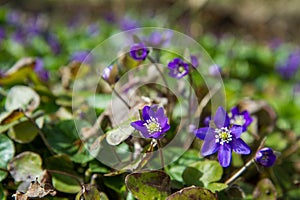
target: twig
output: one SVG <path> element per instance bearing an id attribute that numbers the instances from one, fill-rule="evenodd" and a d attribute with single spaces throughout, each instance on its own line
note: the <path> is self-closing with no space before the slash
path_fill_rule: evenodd
<path id="1" fill-rule="evenodd" d="M 251 166 L 252 163 L 254 163 L 256 152 L 264 146 L 266 139 L 266 137 L 264 137 L 261 142 L 258 148 L 257 149 L 257 150 L 250 160 L 242 167 L 236 172 L 228 179 L 225 182 L 225 184 L 229 185 L 230 184 L 236 179 L 250 166 Z"/>
<path id="2" fill-rule="evenodd" d="M 83 182 L 82 178 L 77 176 L 73 174 L 71 174 L 67 172 L 56 170 L 45 169 L 51 173 L 54 173 L 63 175 L 68 176 L 74 178 L 81 186 L 83 183 Z"/>
<path id="3" fill-rule="evenodd" d="M 30 117 L 23 111 L 24 115 L 35 127 L 38 131 L 38 133 L 43 141 L 47 148 L 50 152 L 51 154 L 55 154 L 47 140 L 44 134 L 40 128 L 36 123 L 35 120 L 34 120 Z M 35 118 L 37 118 L 36 116 Z"/>
<path id="4" fill-rule="evenodd" d="M 211 99 L 213 97 L 220 87 L 219 85 L 215 85 L 217 86 L 213 87 L 211 91 L 209 91 L 201 101 L 196 111 L 194 116 L 197 117 L 199 117 L 201 115 L 204 108 Z"/>
<path id="5" fill-rule="evenodd" d="M 1 168 L 0 167 L 0 171 L 7 172 L 9 172 L 7 169 Z"/>
<path id="6" fill-rule="evenodd" d="M 131 109 L 131 107 L 120 94 L 116 91 L 114 86 L 112 86 L 112 89 L 113 91 L 122 102 L 126 105 L 128 109 Z"/>
<path id="7" fill-rule="evenodd" d="M 164 76 L 162 72 L 159 68 L 156 62 L 152 57 L 148 55 L 147 57 L 149 61 L 153 64 L 159 73 L 162 78 L 166 88 L 167 88 L 167 94 L 169 92 L 168 89 L 169 88 L 168 85 L 167 81 Z"/>

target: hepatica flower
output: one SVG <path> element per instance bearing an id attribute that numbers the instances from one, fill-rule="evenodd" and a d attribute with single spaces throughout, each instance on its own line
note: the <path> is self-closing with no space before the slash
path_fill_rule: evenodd
<path id="1" fill-rule="evenodd" d="M 170 62 L 168 63 L 168 67 L 170 71 L 169 74 L 171 77 L 179 79 L 183 77 L 189 73 L 189 65 L 183 61 L 183 60 L 179 58 L 175 58 Z"/>
<path id="2" fill-rule="evenodd" d="M 131 126 L 135 128 L 136 130 L 140 131 L 142 135 L 146 138 L 150 138 L 159 139 L 163 137 L 165 132 L 169 130 L 170 129 L 170 125 L 168 123 L 168 119 L 165 115 L 164 113 L 164 109 L 161 107 L 158 108 L 157 104 L 152 106 L 145 106 L 142 111 L 142 120 L 139 120 L 131 123 Z"/>
<path id="3" fill-rule="evenodd" d="M 71 56 L 71 61 L 73 61 L 81 63 L 91 64 L 93 60 L 93 58 L 91 54 L 87 51 L 76 51 L 78 52 L 74 52 Z"/>
<path id="4" fill-rule="evenodd" d="M 218 159 L 222 167 L 227 167 L 230 165 L 231 159 L 232 150 L 239 154 L 248 154 L 252 151 L 249 147 L 240 137 L 244 129 L 240 126 L 234 125 L 230 125 L 230 120 L 225 110 L 221 107 L 219 107 L 216 112 L 214 119 L 214 121 L 216 128 L 211 127 L 211 126 L 198 129 L 193 132 L 199 139 L 205 140 L 204 141 L 201 152 L 203 156 L 207 156 L 218 152 Z"/>
<path id="5" fill-rule="evenodd" d="M 45 82 L 49 80 L 49 73 L 44 67 L 44 63 L 42 59 L 38 58 L 37 58 L 35 63 L 34 70 L 35 72 L 43 82 L 44 80 Z"/>
<path id="6" fill-rule="evenodd" d="M 288 58 L 286 59 L 285 63 L 282 64 L 277 66 L 277 69 L 281 76 L 285 79 L 290 79 L 294 77 L 298 70 L 300 66 L 300 50 L 298 49 L 291 53 L 290 54 Z"/>
<path id="7" fill-rule="evenodd" d="M 243 132 L 247 130 L 247 127 L 251 124 L 253 120 L 250 115 L 248 111 L 245 110 L 245 111 L 240 112 L 238 108 L 239 107 L 233 107 L 231 111 L 230 123 L 234 125 L 238 125 L 243 127 Z"/>
<path id="8" fill-rule="evenodd" d="M 145 60 L 149 52 L 149 51 L 143 43 L 135 43 L 137 44 L 133 44 L 130 49 L 130 53 L 129 51 L 131 57 L 136 60 Z"/>
<path id="9" fill-rule="evenodd" d="M 276 160 L 276 156 L 274 152 L 271 148 L 266 147 L 261 149 L 256 153 L 255 160 L 256 162 L 265 167 L 269 167 L 273 166 Z"/>

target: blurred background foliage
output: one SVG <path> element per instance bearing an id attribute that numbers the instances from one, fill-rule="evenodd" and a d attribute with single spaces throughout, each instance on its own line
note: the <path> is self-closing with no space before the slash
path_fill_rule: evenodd
<path id="1" fill-rule="evenodd" d="M 0 174 L 1 181 L 0 190 L 0 199 L 10 196 L 20 187 L 19 182 L 24 181 L 28 186 L 27 177 L 32 173 L 39 174 L 47 180 L 48 175 L 42 174 L 44 168 L 53 173 L 52 182 L 59 191 L 55 199 L 74 199 L 77 193 L 78 198 L 85 195 L 87 199 L 107 198 L 134 199 L 133 194 L 126 192 L 123 175 L 108 177 L 102 175 L 111 170 L 91 157 L 83 148 L 72 121 L 71 106 L 71 91 L 72 77 L 65 78 L 69 68 L 77 69 L 69 63 L 73 61 L 82 62 L 90 50 L 112 35 L 128 29 L 142 27 L 160 27 L 169 28 L 187 34 L 201 44 L 220 68 L 226 91 L 226 101 L 229 109 L 238 104 L 245 108 L 256 110 L 255 114 L 260 120 L 258 126 L 268 137 L 266 144 L 282 155 L 274 169 L 257 175 L 254 168 L 245 174 L 244 182 L 240 182 L 235 192 L 231 191 L 221 193 L 220 197 L 236 199 L 244 197 L 267 199 L 271 197 L 262 195 L 262 185 L 267 185 L 272 197 L 286 199 L 297 199 L 300 195 L 299 187 L 300 175 L 300 156 L 299 151 L 300 139 L 300 79 L 299 75 L 300 59 L 299 47 L 300 23 L 300 2 L 296 0 L 261 0 L 226 0 L 148 1 L 135 0 L 127 1 L 68 0 L 64 1 L 50 0 L 41 1 L 35 0 L 20 1 L 16 0 L 0 1 L 0 111 L 15 118 L 1 119 L 0 156 L 0 167 L 4 169 Z M 184 186 L 195 185 L 201 186 L 202 182 L 188 179 L 189 173 L 193 174 L 187 166 L 202 166 L 198 162 L 199 143 L 195 142 L 193 148 L 166 170 L 172 181 L 172 189 L 176 191 Z M 14 103 L 7 106 L 8 99 L 25 99 L 26 95 L 40 100 L 40 104 L 30 105 L 32 110 L 39 110 L 32 115 L 36 124 L 25 118 L 22 113 L 15 111 Z M 32 57 L 34 61 L 23 60 L 21 65 L 26 66 L 12 76 L 8 76 L 9 69 L 21 59 L 26 57 Z M 94 197 L 95 188 L 85 189 L 92 186 L 80 186 L 79 182 L 92 182 L 98 184 L 101 192 Z M 23 93 L 12 94 L 11 88 L 18 84 L 30 86 L 36 93 L 28 88 L 22 89 Z M 215 181 L 222 181 L 229 176 L 229 169 L 223 171 L 217 167 L 219 173 Z M 233 159 L 232 171 L 242 166 L 244 161 L 236 155 Z M 18 172 L 19 167 L 26 164 L 29 160 L 33 161 L 34 168 Z M 32 71 L 32 66 L 37 64 L 37 59 L 41 60 L 43 70 Z M 98 114 L 102 113 L 106 105 L 98 106 Z M 249 142 L 254 142 L 249 133 L 244 139 Z M 50 137 L 53 132 L 60 133 L 59 137 Z M 41 127 L 46 139 L 38 132 Z M 99 98 L 108 101 L 107 96 L 103 95 Z M 267 175 L 273 183 L 263 179 Z M 85 191 L 93 191 L 89 197 Z M 41 109 L 45 115 L 41 118 Z M 137 177 L 131 176 L 132 181 Z M 23 129 L 30 130 L 24 133 Z M 14 88 L 19 92 L 20 88 Z"/>

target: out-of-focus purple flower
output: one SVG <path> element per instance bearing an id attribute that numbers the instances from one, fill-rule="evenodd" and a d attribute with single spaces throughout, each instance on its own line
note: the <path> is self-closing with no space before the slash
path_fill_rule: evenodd
<path id="1" fill-rule="evenodd" d="M 261 149 L 256 153 L 255 157 L 255 161 L 259 164 L 265 167 L 269 167 L 273 166 L 275 162 L 277 157 L 276 156 L 274 152 L 271 148 L 266 147 Z"/>
<path id="2" fill-rule="evenodd" d="M 169 130 L 170 129 L 170 125 L 168 123 L 168 118 L 165 116 L 163 108 L 156 105 L 152 105 L 151 107 L 149 106 L 145 106 L 142 111 L 142 120 L 139 120 L 131 123 L 131 126 L 135 128 L 136 130 L 140 131 L 142 135 L 146 138 L 150 138 L 159 139 L 163 137 L 165 132 Z"/>
<path id="3" fill-rule="evenodd" d="M 120 22 L 120 29 L 123 31 L 131 30 L 132 29 L 139 28 L 139 25 L 138 21 L 132 19 L 128 17 L 124 17 Z"/>
<path id="4" fill-rule="evenodd" d="M 91 36 L 94 37 L 98 35 L 99 35 L 100 31 L 99 26 L 97 23 L 92 23 L 94 24 L 89 25 L 87 29 L 87 33 Z"/>
<path id="5" fill-rule="evenodd" d="M 203 122 L 206 127 L 209 127 L 211 119 L 211 116 L 208 116 L 204 118 Z"/>
<path id="6" fill-rule="evenodd" d="M 284 64 L 280 65 L 277 66 L 277 69 L 281 76 L 285 79 L 291 79 L 297 72 L 300 66 L 300 50 L 295 50 L 294 52 L 290 53 L 289 57 L 287 59 Z"/>
<path id="7" fill-rule="evenodd" d="M 0 27 L 0 42 L 1 44 L 2 40 L 4 40 L 6 36 L 6 34 L 4 28 Z"/>
<path id="8" fill-rule="evenodd" d="M 243 127 L 243 132 L 245 132 L 250 124 L 251 124 L 253 120 L 250 115 L 248 111 L 245 110 L 245 111 L 240 112 L 238 107 L 233 107 L 231 111 L 230 123 L 233 125 L 238 125 Z"/>
<path id="9" fill-rule="evenodd" d="M 110 23 L 115 23 L 116 19 L 114 14 L 111 12 L 109 12 L 105 14 L 104 17 L 105 20 Z"/>
<path id="10" fill-rule="evenodd" d="M 204 141 L 201 152 L 203 156 L 207 156 L 216 153 L 218 150 L 218 159 L 222 167 L 228 167 L 231 162 L 231 156 L 232 150 L 238 154 L 248 154 L 252 151 L 249 147 L 240 137 L 243 131 L 242 132 L 243 127 L 234 125 L 232 127 L 230 124 L 230 120 L 225 110 L 221 107 L 219 107 L 216 112 L 214 119 L 214 121 L 216 128 L 211 127 L 211 126 L 198 129 L 194 132 L 195 136 Z"/>
<path id="11" fill-rule="evenodd" d="M 107 67 L 103 70 L 102 77 L 104 80 L 108 81 L 110 74 L 113 68 L 113 65 L 111 65 Z"/>
<path id="12" fill-rule="evenodd" d="M 167 31 L 153 31 L 149 37 L 145 39 L 146 43 L 150 46 L 157 47 L 161 47 L 167 45 L 170 41 L 173 35 L 173 31 L 169 30 L 165 30 Z"/>
<path id="13" fill-rule="evenodd" d="M 171 77 L 179 79 L 183 77 L 189 73 L 189 65 L 183 61 L 183 60 L 179 58 L 175 58 L 170 62 L 168 63 L 168 67 L 170 71 L 169 74 Z"/>
<path id="14" fill-rule="evenodd" d="M 278 38 L 276 38 L 272 39 L 269 43 L 269 47 L 273 50 L 276 50 L 277 49 L 282 45 L 283 41 L 282 40 Z"/>
<path id="15" fill-rule="evenodd" d="M 221 73 L 221 69 L 219 65 L 215 64 L 213 66 L 212 64 L 209 68 L 209 74 L 212 76 L 219 76 Z"/>
<path id="16" fill-rule="evenodd" d="M 29 36 L 30 34 L 30 37 L 40 35 L 43 31 L 43 27 L 41 23 L 41 22 L 38 17 L 33 17 L 29 18 L 26 22 L 27 26 L 26 24 L 26 31 Z"/>
<path id="17" fill-rule="evenodd" d="M 15 25 L 20 23 L 21 15 L 22 14 L 18 11 L 14 10 L 11 10 L 7 13 L 6 18 L 6 22 L 9 24 Z"/>
<path id="18" fill-rule="evenodd" d="M 46 40 L 52 51 L 55 55 L 59 54 L 61 50 L 61 46 L 56 36 L 56 35 L 50 33 L 50 35 L 49 33 L 46 37 Z"/>
<path id="19" fill-rule="evenodd" d="M 21 44 L 25 44 L 27 41 L 27 36 L 26 32 L 23 32 L 25 31 L 21 29 L 17 29 L 12 35 L 11 37 L 13 41 L 14 41 Z"/>
<path id="20" fill-rule="evenodd" d="M 73 61 L 81 63 L 91 64 L 93 60 L 93 58 L 91 54 L 89 53 L 91 52 L 85 51 L 76 51 L 78 52 L 74 52 L 71 56 L 71 61 Z"/>
<path id="21" fill-rule="evenodd" d="M 135 43 L 137 44 L 133 44 L 130 49 L 130 53 L 129 51 L 131 57 L 136 60 L 145 60 L 149 52 L 149 51 L 146 46 L 142 43 Z"/>
<path id="22" fill-rule="evenodd" d="M 41 80 L 45 81 L 45 82 L 49 80 L 49 73 L 44 67 L 44 63 L 42 59 L 38 58 L 37 58 L 35 62 L 34 70 L 37 75 L 38 75 Z"/>
<path id="23" fill-rule="evenodd" d="M 190 56 L 192 66 L 193 68 L 197 68 L 199 65 L 199 61 L 197 57 L 193 55 Z"/>

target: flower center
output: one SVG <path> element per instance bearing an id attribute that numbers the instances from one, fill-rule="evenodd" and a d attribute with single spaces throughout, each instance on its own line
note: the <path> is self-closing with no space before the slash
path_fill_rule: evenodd
<path id="1" fill-rule="evenodd" d="M 231 124 L 243 126 L 245 124 L 246 120 L 245 120 L 243 115 L 237 115 L 232 119 L 230 121 Z"/>
<path id="2" fill-rule="evenodd" d="M 150 134 L 154 133 L 155 132 L 161 132 L 162 129 L 159 123 L 157 118 L 153 118 L 151 115 L 150 119 L 146 120 L 146 123 L 144 123 L 144 127 L 145 125 L 147 129 Z"/>
<path id="3" fill-rule="evenodd" d="M 182 66 L 180 66 L 179 68 L 178 66 L 178 71 L 179 73 L 183 73 L 185 70 L 186 69 Z"/>
<path id="4" fill-rule="evenodd" d="M 230 130 L 229 131 L 227 127 L 223 127 L 219 129 L 215 129 L 215 134 L 216 132 L 215 138 L 216 138 L 215 142 L 218 143 L 220 143 L 222 145 L 225 143 L 223 142 L 229 143 L 232 139 L 231 131 Z"/>

